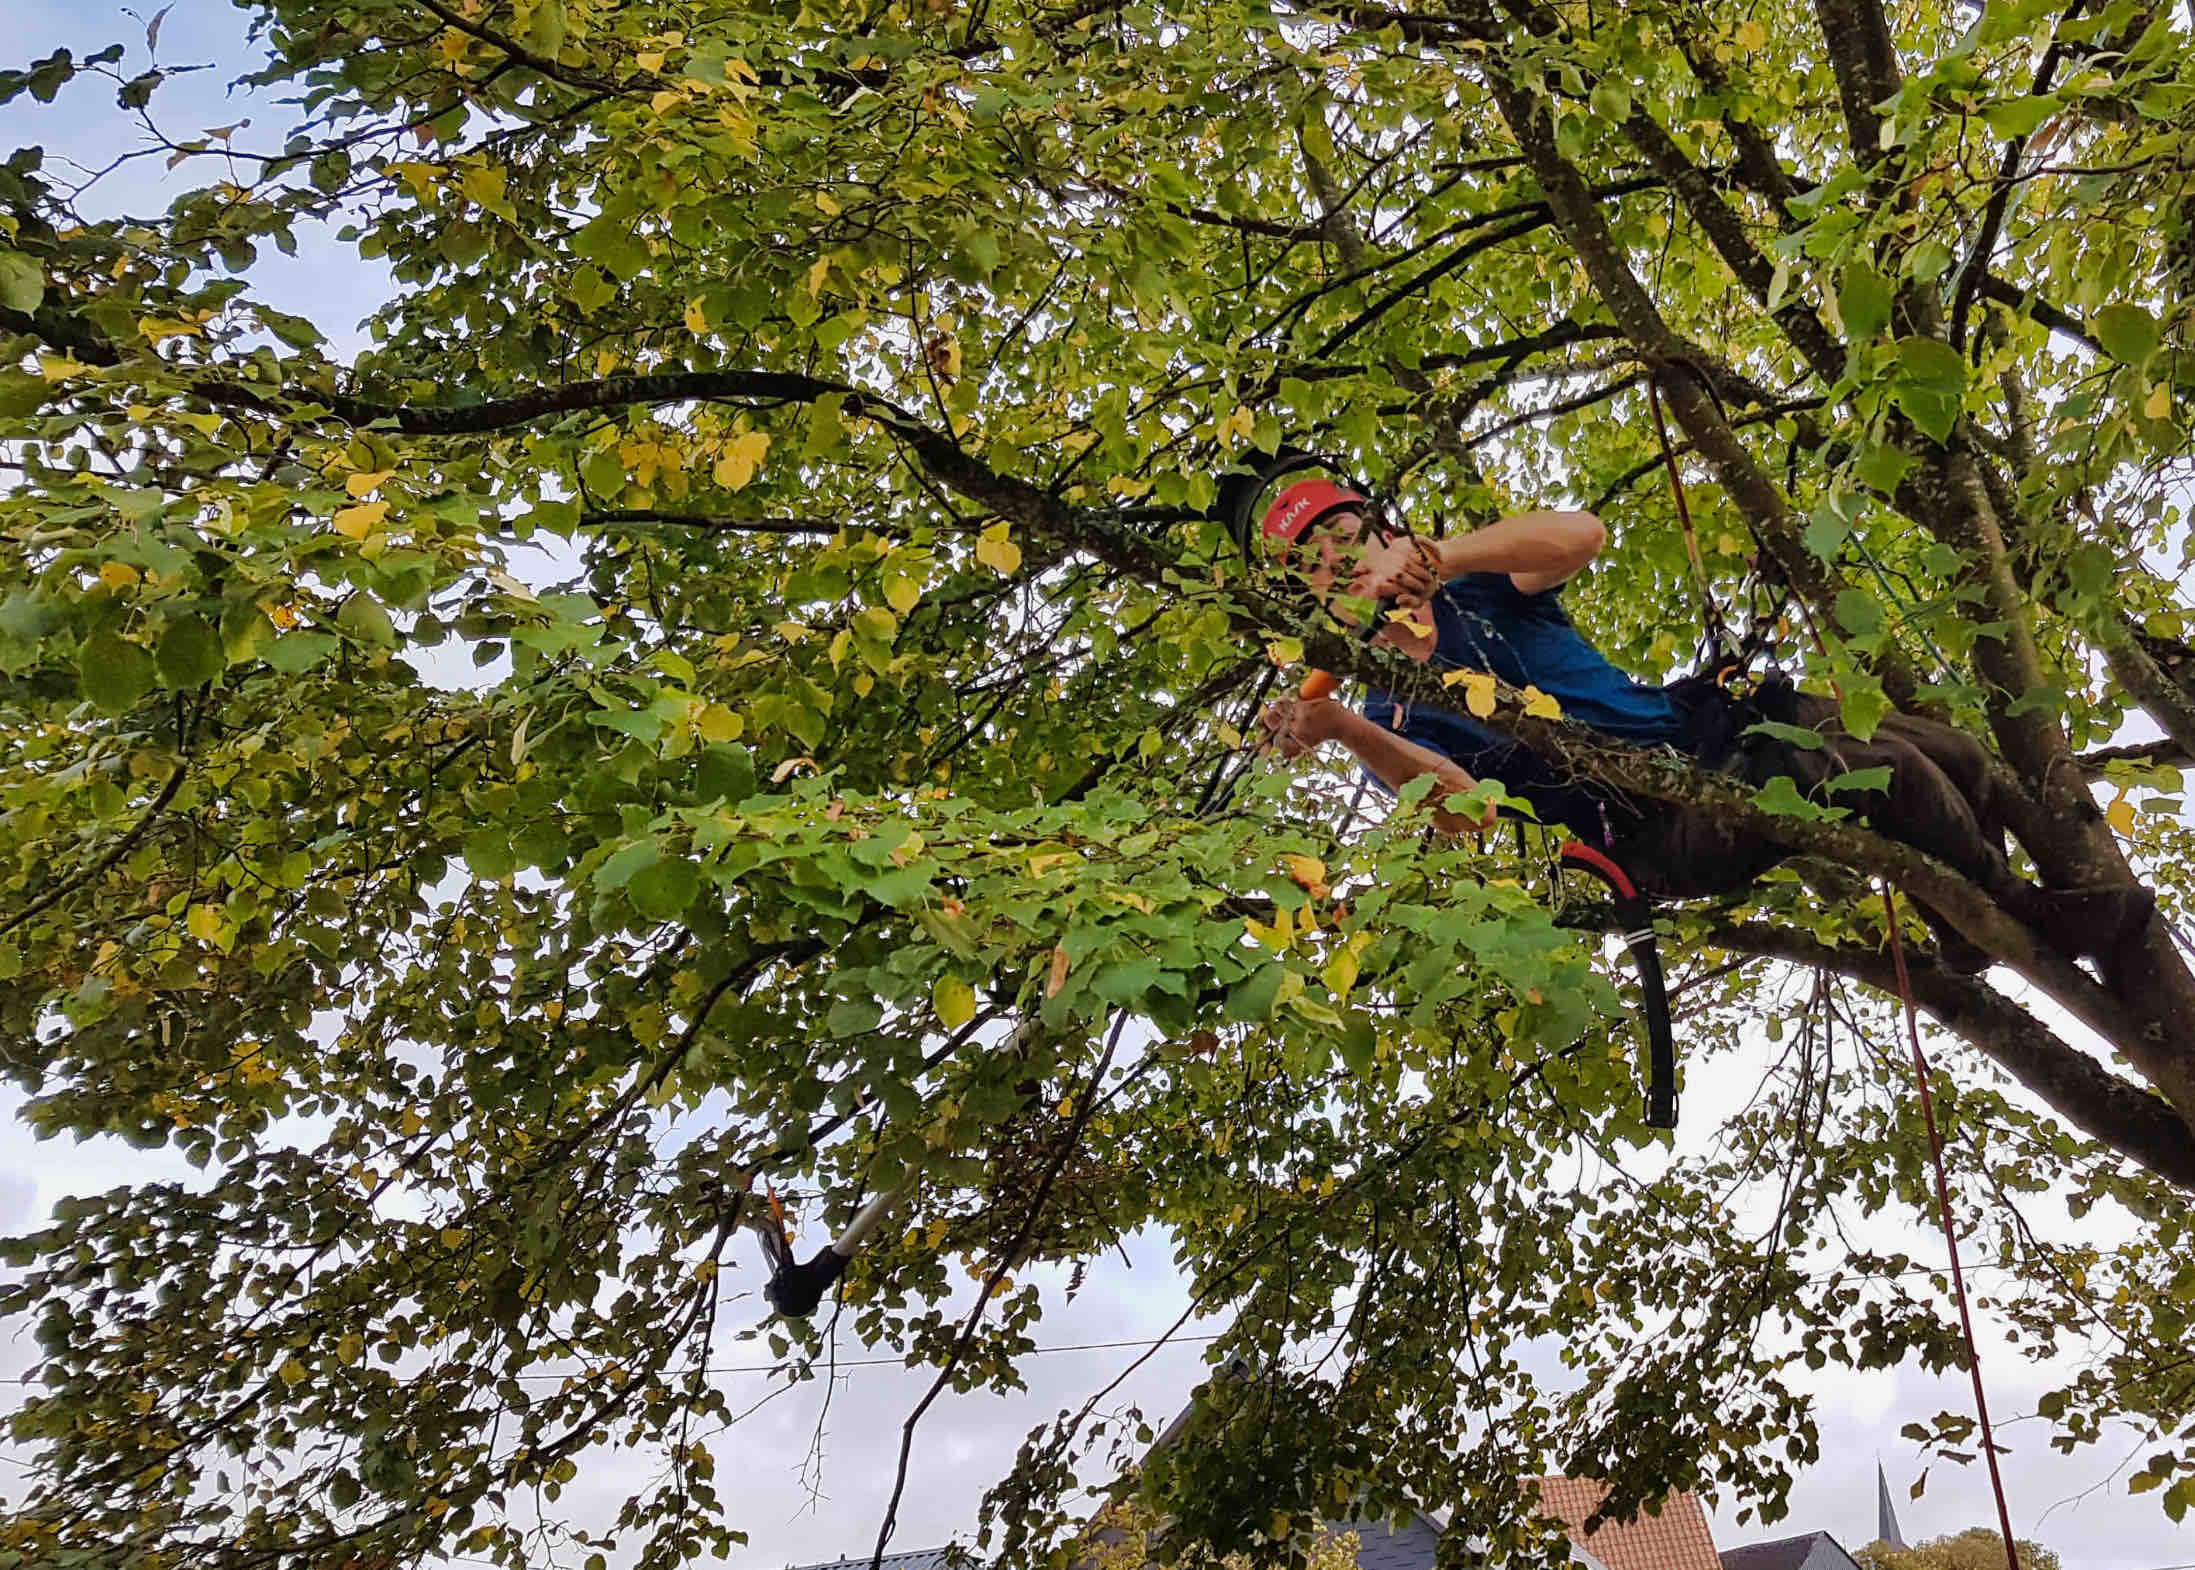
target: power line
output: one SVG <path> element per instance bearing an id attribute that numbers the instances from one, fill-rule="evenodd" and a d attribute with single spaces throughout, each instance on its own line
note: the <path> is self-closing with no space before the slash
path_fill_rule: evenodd
<path id="1" fill-rule="evenodd" d="M 797 1367 L 822 1368 L 834 1373 L 843 1370 L 880 1366 L 919 1367 L 904 1357 L 875 1357 L 853 1359 L 755 1365 L 719 1365 L 665 1371 L 672 1377 L 694 1374 L 770 1374 Z M 1025 1357 L 1092 1351 L 1197 1344 L 1219 1339 L 1224 1332 L 1195 1335 L 1106 1341 L 1033 1348 L 1016 1356 Z M 510 1376 L 521 1380 L 561 1380 L 585 1376 L 576 1372 L 530 1372 Z M 0 1384 L 27 1385 L 40 1382 L 20 1375 L 0 1379 Z"/>

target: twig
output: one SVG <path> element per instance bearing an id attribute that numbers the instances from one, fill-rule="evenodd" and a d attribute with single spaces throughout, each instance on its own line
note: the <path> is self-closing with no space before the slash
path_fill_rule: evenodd
<path id="1" fill-rule="evenodd" d="M 999 1284 L 1017 1260 L 1029 1240 L 1057 1179 L 1075 1150 L 1099 1098 L 1097 1094 L 1130 1015 L 1124 1009 L 1117 1014 L 1106 1045 L 1077 1108 L 1076 1115 L 1031 1199 L 1014 1238 L 1000 1253 L 935 1380 L 904 1423 L 894 1485 L 868 1568 L 880 1570 L 907 1481 L 914 1433 L 919 1422 L 950 1381 L 959 1362 L 971 1345 L 984 1313 Z"/>
<path id="2" fill-rule="evenodd" d="M 65 880 L 0 927 L 0 934 L 12 931 L 88 883 L 102 876 L 129 851 L 165 809 L 178 790 L 186 772 L 186 765 L 179 762 L 158 795 L 146 811 L 98 863 L 73 878 Z"/>

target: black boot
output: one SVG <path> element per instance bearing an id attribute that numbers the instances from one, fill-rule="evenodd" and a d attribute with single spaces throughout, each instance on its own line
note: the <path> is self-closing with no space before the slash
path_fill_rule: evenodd
<path id="1" fill-rule="evenodd" d="M 2144 886 L 2087 890 L 2045 889 L 2036 891 L 2036 918 L 2030 922 L 2053 946 L 2072 959 L 2089 958 L 2098 961 L 2107 984 L 2117 987 L 2135 958 L 2155 910 L 2155 894 Z"/>

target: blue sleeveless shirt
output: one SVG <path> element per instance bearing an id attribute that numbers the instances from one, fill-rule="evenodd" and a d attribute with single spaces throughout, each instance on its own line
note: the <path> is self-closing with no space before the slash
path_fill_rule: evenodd
<path id="1" fill-rule="evenodd" d="M 1437 670 L 1465 668 L 1489 671 L 1510 686 L 1533 685 L 1556 699 L 1567 719 L 1612 738 L 1639 746 L 1681 745 L 1685 725 L 1677 703 L 1664 688 L 1639 682 L 1615 667 L 1580 634 L 1562 607 L 1558 589 L 1527 595 L 1517 590 L 1507 573 L 1472 573 L 1447 581 L 1431 601 L 1437 644 L 1429 663 Z M 1523 750 L 1517 743 L 1462 713 L 1423 704 L 1408 704 L 1399 716 L 1392 695 L 1374 691 L 1363 708 L 1366 716 L 1409 739 L 1451 758 L 1476 777 L 1496 777 L 1521 794 L 1533 794 L 1518 777 Z"/>

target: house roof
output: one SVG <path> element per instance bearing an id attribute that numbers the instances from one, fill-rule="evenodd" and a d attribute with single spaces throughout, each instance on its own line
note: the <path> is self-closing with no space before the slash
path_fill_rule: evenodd
<path id="1" fill-rule="evenodd" d="M 935 1549 L 888 1554 L 880 1561 L 885 1570 L 953 1570 L 957 1566 L 972 1566 L 979 1563 L 965 1547 L 948 1546 Z M 857 1559 L 846 1557 L 809 1566 L 794 1567 L 794 1570 L 840 1570 L 844 1567 L 858 1567 L 863 1570 L 871 1563 L 868 1556 L 864 1555 Z"/>
<path id="2" fill-rule="evenodd" d="M 1838 1541 L 1827 1532 L 1813 1532 L 1792 1537 L 1734 1547 L 1720 1554 L 1721 1570 L 1857 1570 L 1856 1563 Z"/>
<path id="3" fill-rule="evenodd" d="M 1611 1570 L 1724 1570 L 1698 1499 L 1687 1493 L 1671 1493 L 1657 1515 L 1642 1511 L 1634 1522 L 1607 1521 L 1596 1531 L 1586 1533 L 1584 1524 L 1607 1495 L 1606 1485 L 1594 1480 L 1545 1476 L 1534 1481 L 1542 1511 L 1564 1522 L 1575 1544 Z"/>

